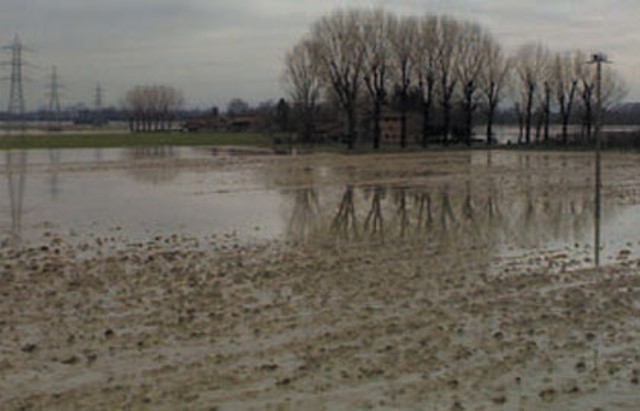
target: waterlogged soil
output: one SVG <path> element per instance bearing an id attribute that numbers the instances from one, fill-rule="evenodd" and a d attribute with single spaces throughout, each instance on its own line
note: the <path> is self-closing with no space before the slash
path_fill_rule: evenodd
<path id="1" fill-rule="evenodd" d="M 231 178 L 220 191 L 201 187 L 205 197 L 261 191 L 278 195 L 280 225 L 261 239 L 213 226 L 208 234 L 185 232 L 151 234 L 141 240 L 123 225 L 117 234 L 86 233 L 68 223 L 33 231 L 30 239 L 15 232 L 4 240 L 0 258 L 0 409 L 297 410 L 405 409 L 464 410 L 635 410 L 640 402 L 640 266 L 634 222 L 637 218 L 638 157 L 629 153 L 605 155 L 601 269 L 594 269 L 592 163 L 589 154 L 495 153 L 442 153 L 380 156 L 330 156 L 147 160 L 149 170 L 171 168 L 187 175 L 224 173 Z M 65 178 L 92 173 L 118 173 L 131 165 L 116 160 L 101 172 L 92 164 L 61 165 Z M 27 164 L 29 177 L 48 172 Z"/>

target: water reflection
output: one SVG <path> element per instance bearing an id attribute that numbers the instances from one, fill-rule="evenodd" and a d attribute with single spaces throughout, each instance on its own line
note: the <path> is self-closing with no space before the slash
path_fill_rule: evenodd
<path id="1" fill-rule="evenodd" d="M 10 205 L 11 219 L 10 239 L 15 243 L 20 243 L 22 236 L 22 222 L 26 181 L 27 151 L 25 150 L 14 151 L 14 150 L 5 151 L 5 158 L 7 185 Z"/>
<path id="2" fill-rule="evenodd" d="M 354 187 L 351 185 L 347 185 L 341 199 L 337 214 L 335 216 L 331 224 L 332 232 L 336 234 L 339 237 L 347 240 L 352 239 L 357 239 L 359 236 L 354 201 Z"/>
<path id="3" fill-rule="evenodd" d="M 296 189 L 294 205 L 291 217 L 288 223 L 288 234 L 299 240 L 305 240 L 316 230 L 318 221 L 320 207 L 319 204 L 317 190 L 313 188 Z"/>
<path id="4" fill-rule="evenodd" d="M 418 232 L 422 229 L 430 229 L 433 224 L 433 216 L 431 196 L 428 192 L 416 192 L 414 195 L 414 203 L 417 209 L 416 228 L 416 232 Z"/>
<path id="5" fill-rule="evenodd" d="M 327 239 L 323 218 L 331 218 L 329 237 L 350 241 L 379 240 L 418 240 L 422 242 L 465 248 L 481 246 L 506 250 L 515 248 L 530 249 L 554 243 L 562 243 L 568 245 L 585 241 L 594 223 L 594 205 L 588 190 L 571 190 L 561 196 L 545 193 L 541 187 L 532 185 L 523 191 L 506 194 L 500 187 L 501 180 L 488 178 L 482 186 L 475 186 L 473 181 L 469 180 L 460 185 L 408 186 L 381 185 L 357 187 L 347 184 L 338 196 L 322 195 L 322 203 L 316 189 L 304 188 L 295 193 L 288 233 L 291 239 L 314 239 L 322 241 Z M 323 214 L 322 210 L 336 210 L 331 214 Z M 523 184 L 530 177 L 522 176 Z M 331 204 L 332 196 L 337 203 Z"/>
<path id="6" fill-rule="evenodd" d="M 49 152 L 50 168 L 49 166 L 50 180 L 50 193 L 53 200 L 57 200 L 59 193 L 59 168 L 61 161 L 61 153 L 60 149 L 50 149 Z"/>
<path id="7" fill-rule="evenodd" d="M 29 200 L 39 208 L 34 225 L 49 222 L 63 229 L 81 227 L 93 232 L 112 225 L 138 227 L 144 234 L 146 229 L 194 232 L 224 230 L 235 230 L 264 238 L 278 238 L 283 235 L 298 241 L 350 241 L 416 242 L 421 245 L 468 249 L 481 246 L 485 250 L 532 249 L 553 243 L 562 247 L 578 242 L 594 244 L 593 226 L 597 229 L 595 243 L 601 242 L 598 221 L 610 221 L 616 207 L 608 207 L 601 218 L 595 208 L 591 175 L 585 184 L 584 170 L 592 170 L 593 160 L 585 155 L 534 154 L 517 152 L 456 153 L 427 160 L 403 161 L 385 168 L 374 162 L 363 161 L 359 167 L 332 159 L 314 167 L 312 161 L 274 161 L 267 164 L 237 162 L 200 173 L 190 173 L 186 158 L 202 155 L 168 147 L 105 150 L 107 164 L 93 173 L 93 156 L 101 151 L 38 150 L 30 153 Z M 18 238 L 23 229 L 22 215 L 26 182 L 27 152 L 14 150 L 0 156 L 0 172 L 6 167 L 7 195 L 3 186 L 0 198 L 7 227 L 10 208 L 12 236 Z M 61 195 L 61 181 L 73 171 L 73 184 L 67 183 Z M 439 169 L 454 169 L 457 175 L 438 174 Z M 150 183 L 164 186 L 151 190 L 139 190 Z M 123 182 L 122 169 L 131 177 Z M 615 201 L 608 190 L 604 199 Z M 588 248 L 589 257 L 600 259 Z M 180 170 L 187 170 L 177 183 Z M 75 167 L 83 161 L 92 164 Z M 596 190 L 601 188 L 596 177 Z"/>
<path id="8" fill-rule="evenodd" d="M 396 216 L 398 220 L 398 224 L 400 228 L 400 236 L 404 237 L 406 233 L 409 226 L 409 220 L 407 206 L 407 187 L 399 187 L 393 189 L 393 198 L 396 208 Z"/>
<path id="9" fill-rule="evenodd" d="M 174 181 L 179 174 L 179 169 L 166 161 L 171 160 L 177 160 L 179 157 L 177 149 L 172 146 L 159 146 L 155 147 L 138 147 L 128 148 L 123 152 L 129 164 L 129 173 L 135 180 L 156 185 L 167 183 Z M 149 160 L 162 160 L 163 164 L 161 166 Z"/>
<path id="10" fill-rule="evenodd" d="M 377 237 L 384 240 L 384 222 L 381 203 L 384 198 L 385 198 L 386 192 L 385 188 L 381 186 L 377 186 L 372 188 L 364 189 L 365 198 L 370 198 L 371 200 L 370 208 L 365 220 L 364 219 L 363 231 L 369 233 L 372 238 Z"/>

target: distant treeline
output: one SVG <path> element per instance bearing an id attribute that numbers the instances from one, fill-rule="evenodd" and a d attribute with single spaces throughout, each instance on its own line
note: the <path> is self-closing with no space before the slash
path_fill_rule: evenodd
<path id="1" fill-rule="evenodd" d="M 108 107 L 98 111 L 86 108 L 61 110 L 59 121 L 69 122 L 89 120 L 99 118 L 111 122 L 126 122 L 129 118 L 129 110 L 113 107 Z M 616 105 L 604 113 L 604 123 L 610 125 L 640 125 L 640 102 L 629 102 Z M 177 110 L 175 114 L 176 122 L 185 121 L 189 119 L 211 116 L 212 108 L 192 108 Z M 504 125 L 518 125 L 518 113 L 512 108 L 507 107 L 497 109 L 495 115 L 495 124 Z M 330 107 L 324 104 L 318 108 L 320 123 L 325 123 L 337 121 L 341 118 L 335 107 Z M 52 116 L 45 110 L 27 111 L 22 118 L 26 121 L 49 121 Z M 275 103 L 268 101 L 253 107 L 247 105 L 247 112 L 265 111 L 274 113 Z M 0 121 L 11 121 L 17 118 L 8 116 L 6 112 L 0 112 Z M 556 113 L 551 113 L 551 122 L 558 124 L 561 118 Z M 581 109 L 577 107 L 575 118 L 581 118 Z M 486 124 L 486 119 L 481 116 L 478 120 L 479 124 Z M 274 116 L 272 127 L 280 127 Z M 292 117 L 290 127 L 295 127 L 295 122 Z M 218 112 L 217 106 L 213 110 Z"/>

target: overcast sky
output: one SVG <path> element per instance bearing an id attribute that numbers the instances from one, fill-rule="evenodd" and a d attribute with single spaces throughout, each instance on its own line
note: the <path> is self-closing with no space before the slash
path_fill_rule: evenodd
<path id="1" fill-rule="evenodd" d="M 52 66 L 56 64 L 62 85 L 61 98 L 63 105 L 80 102 L 92 105 L 96 83 L 100 82 L 105 90 L 105 104 L 118 105 L 129 87 L 140 84 L 170 84 L 182 89 L 188 107 L 217 105 L 223 108 L 232 97 L 240 97 L 253 103 L 282 96 L 280 76 L 284 54 L 304 34 L 315 19 L 337 7 L 362 6 L 381 6 L 401 14 L 446 13 L 474 20 L 488 27 L 506 47 L 513 48 L 526 42 L 541 41 L 554 50 L 582 48 L 587 51 L 601 50 L 607 53 L 630 86 L 629 100 L 640 100 L 640 29 L 638 21 L 640 1 L 635 0 L 422 0 L 365 1 L 311 0 L 0 0 L 0 43 L 9 44 L 16 33 L 32 51 L 24 57 L 31 65 L 24 70 L 29 79 L 25 86 L 28 109 L 47 104 L 46 89 Z M 0 110 L 6 110 L 10 84 L 5 79 L 0 85 Z M 1 60 L 9 62 L 10 54 L 4 49 Z M 9 76 L 9 67 L 3 66 L 2 78 Z"/>

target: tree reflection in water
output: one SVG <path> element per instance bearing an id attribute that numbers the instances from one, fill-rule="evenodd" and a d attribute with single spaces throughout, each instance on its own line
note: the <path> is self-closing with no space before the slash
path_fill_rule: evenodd
<path id="1" fill-rule="evenodd" d="M 462 212 L 463 217 L 468 221 L 472 221 L 474 213 L 473 205 L 471 193 L 471 182 L 467 180 L 466 185 L 466 194 L 463 205 Z"/>
<path id="2" fill-rule="evenodd" d="M 350 239 L 354 239 L 358 238 L 358 231 L 354 200 L 354 189 L 352 185 L 347 185 L 344 192 L 339 206 L 338 211 L 331 224 L 332 230 L 335 233 L 340 237 L 347 240 Z"/>
<path id="3" fill-rule="evenodd" d="M 453 226 L 456 222 L 456 217 L 453 210 L 449 193 L 449 188 L 445 187 L 440 193 L 441 203 L 441 216 L 440 220 L 443 231 L 453 228 Z"/>
<path id="4" fill-rule="evenodd" d="M 309 187 L 296 190 L 294 196 L 294 204 L 292 214 L 288 223 L 288 234 L 298 241 L 307 239 L 316 230 L 320 207 L 319 204 L 317 191 L 314 187 Z"/>
<path id="5" fill-rule="evenodd" d="M 20 243 L 22 238 L 22 222 L 23 214 L 26 180 L 27 150 L 14 151 L 13 149 L 6 152 L 6 165 L 7 185 L 9 193 L 11 216 L 11 222 L 10 239 L 16 245 Z"/>
<path id="6" fill-rule="evenodd" d="M 409 223 L 409 216 L 407 208 L 407 187 L 399 187 L 392 190 L 394 202 L 396 206 L 396 215 L 399 221 L 400 233 L 400 237 L 404 239 Z"/>
<path id="7" fill-rule="evenodd" d="M 412 241 L 417 240 L 447 249 L 470 250 L 480 247 L 495 249 L 502 245 L 508 248 L 528 249 L 542 247 L 546 244 L 561 242 L 573 245 L 579 238 L 582 242 L 593 225 L 593 203 L 589 201 L 590 193 L 584 190 L 570 190 L 561 196 L 546 192 L 546 181 L 535 180 L 539 184 L 533 185 L 531 177 L 525 174 L 516 176 L 512 184 L 520 189 L 512 191 L 502 179 L 492 178 L 485 180 L 482 188 L 474 189 L 473 181 L 456 184 L 411 187 L 387 185 L 366 186 L 359 188 L 347 184 L 340 196 L 337 209 L 319 201 L 319 195 L 314 189 L 308 188 L 297 191 L 289 223 L 289 232 L 300 238 L 321 240 L 326 237 L 313 234 L 322 232 L 323 209 L 336 209 L 330 223 L 332 237 L 355 242 L 370 239 Z M 358 218 L 362 218 L 362 231 L 368 235 L 364 238 L 360 236 Z M 328 201 L 332 196 L 322 195 L 323 200 Z M 357 208 L 364 211 L 360 216 L 357 212 Z"/>
<path id="8" fill-rule="evenodd" d="M 381 201 L 385 198 L 386 192 L 385 188 L 381 186 L 376 186 L 372 189 L 365 189 L 365 198 L 371 197 L 371 205 L 364 222 L 364 231 L 370 233 L 372 237 L 378 237 L 384 240 L 384 221 L 381 204 Z"/>
<path id="9" fill-rule="evenodd" d="M 432 202 L 430 194 L 427 192 L 419 192 L 415 194 L 414 199 L 417 206 L 418 214 L 416 220 L 416 232 L 418 232 L 422 229 L 430 229 L 433 224 L 433 219 Z"/>
<path id="10" fill-rule="evenodd" d="M 178 151 L 172 146 L 158 146 L 156 147 L 139 147 L 127 148 L 124 155 L 129 162 L 129 172 L 135 180 L 156 185 L 170 182 L 175 180 L 179 173 L 179 169 L 171 165 L 167 160 L 178 159 Z M 163 160 L 157 164 L 152 160 Z"/>
<path id="11" fill-rule="evenodd" d="M 61 160 L 61 153 L 60 149 L 49 149 L 49 155 L 50 165 L 49 169 L 50 175 L 50 193 L 53 200 L 57 200 L 59 193 L 59 168 Z"/>

